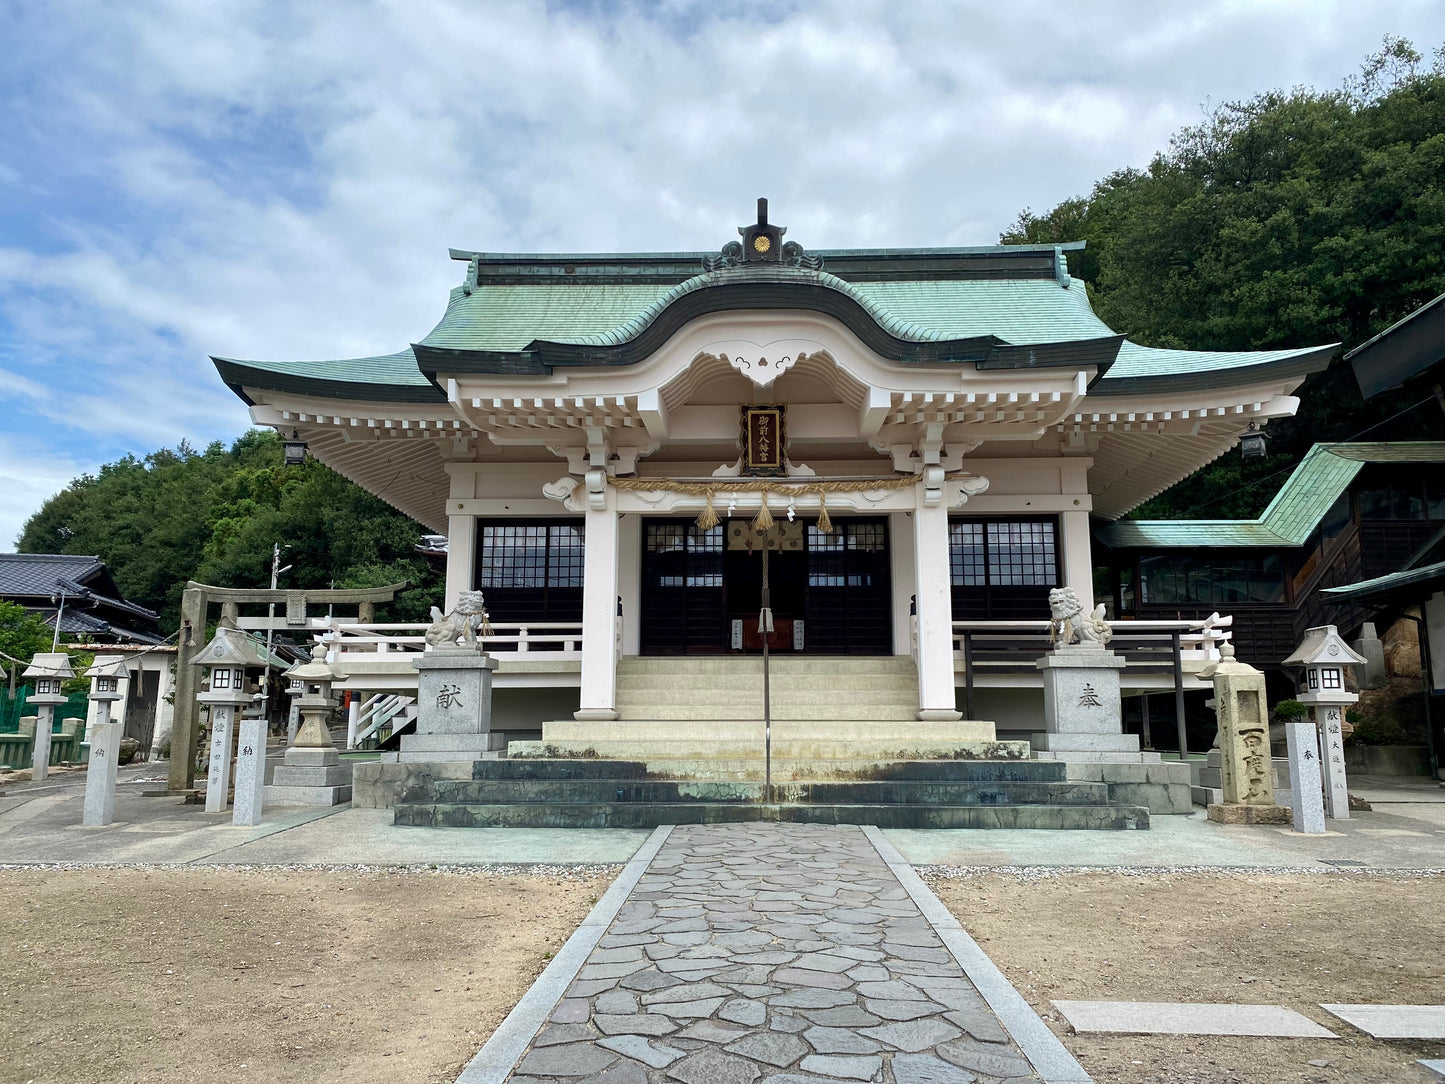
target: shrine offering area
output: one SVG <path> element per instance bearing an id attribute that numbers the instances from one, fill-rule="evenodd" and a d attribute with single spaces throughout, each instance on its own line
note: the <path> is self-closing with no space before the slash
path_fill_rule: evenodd
<path id="1" fill-rule="evenodd" d="M 0 900 L 10 918 L 0 939 L 0 991 L 8 1024 L 0 1033 L 0 1080 L 86 1082 L 142 1080 L 156 1084 L 210 1080 L 367 1084 L 451 1082 L 562 945 L 610 882 L 616 867 L 542 868 L 530 873 L 271 869 L 11 869 L 0 871 Z"/>
<path id="2" fill-rule="evenodd" d="M 1445 894 L 1445 876 L 1395 873 L 1084 872 L 1028 871 L 972 872 L 920 869 L 926 881 L 1099 1084 L 1379 1084 L 1427 1079 L 1415 1059 L 1441 1057 L 1441 1042 L 1375 1041 L 1319 1008 L 1338 997 L 1371 1004 L 1445 1003 L 1445 978 L 1434 942 Z M 1224 1036 L 1072 1035 L 1051 1002 L 1077 999 L 1123 1002 L 1173 1002 L 1271 1005 L 1290 1008 L 1340 1035 L 1339 1039 L 1298 1039 Z"/>

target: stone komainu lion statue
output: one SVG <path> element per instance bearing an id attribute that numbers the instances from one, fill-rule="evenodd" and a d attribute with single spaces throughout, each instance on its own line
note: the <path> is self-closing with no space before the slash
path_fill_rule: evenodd
<path id="1" fill-rule="evenodd" d="M 1095 645 L 1102 648 L 1113 639 L 1112 629 L 1104 617 L 1106 610 L 1104 603 L 1096 606 L 1092 613 L 1085 617 L 1082 605 L 1074 589 L 1067 587 L 1050 589 L 1049 600 L 1051 613 L 1050 634 L 1050 644 L 1057 646 L 1064 646 L 1080 643 Z"/>
<path id="2" fill-rule="evenodd" d="M 484 637 L 491 634 L 482 591 L 461 591 L 456 607 L 445 615 L 436 607 L 431 608 L 432 623 L 425 633 L 426 643 L 431 646 L 453 646 L 460 640 L 466 647 L 476 647 L 478 628 Z"/>

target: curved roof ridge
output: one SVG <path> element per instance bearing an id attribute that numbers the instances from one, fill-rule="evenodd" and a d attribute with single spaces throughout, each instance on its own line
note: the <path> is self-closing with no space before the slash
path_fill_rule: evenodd
<path id="1" fill-rule="evenodd" d="M 641 311 L 620 325 L 605 332 L 554 341 L 584 346 L 616 346 L 634 339 L 680 298 L 700 290 L 736 283 L 769 282 L 802 282 L 827 288 L 842 294 L 857 304 L 885 331 L 897 338 L 914 342 L 935 342 L 947 339 L 947 335 L 888 313 L 875 302 L 846 281 L 825 271 L 800 268 L 724 268 L 699 274 L 669 289 Z"/>

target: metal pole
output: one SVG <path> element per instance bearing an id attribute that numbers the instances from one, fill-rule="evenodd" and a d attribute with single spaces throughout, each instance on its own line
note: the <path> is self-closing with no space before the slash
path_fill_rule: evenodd
<path id="1" fill-rule="evenodd" d="M 1180 760 L 1186 760 L 1188 755 L 1181 650 L 1181 633 L 1177 630 L 1172 633 L 1173 669 L 1176 722 Z"/>
<path id="2" fill-rule="evenodd" d="M 771 773 L 771 743 L 769 639 L 772 623 L 769 580 L 769 552 L 765 537 L 762 558 L 761 610 L 759 623 L 763 646 L 763 704 L 765 747 L 765 788 L 764 799 L 766 804 L 772 804 Z"/>
<path id="3" fill-rule="evenodd" d="M 52 644 L 52 653 L 57 652 L 60 635 L 66 595 L 62 587 L 59 598 L 59 606 L 57 613 Z"/>
<path id="4" fill-rule="evenodd" d="M 1153 750 L 1149 704 L 1149 697 L 1147 693 L 1143 693 L 1140 698 L 1141 702 L 1142 743 L 1144 749 Z"/>
<path id="5" fill-rule="evenodd" d="M 266 715 L 269 728 L 270 701 L 271 656 L 274 632 L 275 601 L 268 603 L 268 624 L 265 645 L 265 666 L 262 677 L 262 697 L 263 711 Z M 290 564 L 284 568 L 279 567 L 281 544 L 273 542 L 273 557 L 270 580 L 270 590 L 274 592 L 277 588 L 279 573 L 290 570 Z"/>

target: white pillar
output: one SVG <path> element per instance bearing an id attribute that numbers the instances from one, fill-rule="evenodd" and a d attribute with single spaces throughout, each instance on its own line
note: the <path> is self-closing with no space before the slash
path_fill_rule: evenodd
<path id="1" fill-rule="evenodd" d="M 459 514 L 448 516 L 448 545 L 444 602 L 444 610 L 449 613 L 455 608 L 462 590 L 471 590 L 474 586 L 476 554 L 476 516 Z"/>
<path id="2" fill-rule="evenodd" d="M 1320 732 L 1321 760 L 1326 815 L 1332 819 L 1349 819 L 1349 807 L 1343 745 L 1342 723 L 1345 709 L 1338 705 L 1318 705 L 1314 709 Z"/>
<path id="3" fill-rule="evenodd" d="M 267 739 L 267 719 L 263 716 L 243 718 L 240 723 L 240 739 L 237 760 L 233 825 L 250 826 L 261 824 L 262 814 L 264 774 Z"/>
<path id="4" fill-rule="evenodd" d="M 1319 759 L 1318 729 L 1311 719 L 1288 721 L 1285 726 L 1293 802 L 1293 826 L 1298 833 L 1321 834 L 1325 832 Z"/>
<path id="5" fill-rule="evenodd" d="M 615 632 L 618 591 L 619 522 L 612 491 L 605 492 L 605 506 L 600 509 L 589 506 L 586 513 L 584 542 L 583 629 L 581 672 L 580 707 L 574 716 L 580 720 L 614 720 L 619 716 L 615 708 L 616 660 L 616 637 Z"/>
<path id="6" fill-rule="evenodd" d="M 920 498 L 914 512 L 914 555 L 916 611 L 918 629 L 919 719 L 929 721 L 949 721 L 961 719 L 961 713 L 957 710 L 953 651 L 948 514 L 947 506 L 941 502 L 932 508 L 924 507 L 922 485 L 917 490 Z"/>
<path id="7" fill-rule="evenodd" d="M 359 727 L 359 721 L 362 704 L 362 697 L 359 690 L 354 690 L 352 694 L 348 708 L 348 724 L 346 744 L 346 749 L 352 749 L 356 746 Z M 293 704 L 293 712 L 299 712 L 299 707 Z"/>
<path id="8" fill-rule="evenodd" d="M 47 778 L 51 749 L 54 709 L 52 704 L 39 704 L 37 708 L 38 715 L 33 745 L 32 766 L 32 780 L 41 780 Z"/>
<path id="9" fill-rule="evenodd" d="M 1064 585 L 1074 589 L 1086 614 L 1091 612 L 1096 604 L 1093 595 L 1093 565 L 1091 545 L 1090 516 L 1088 509 L 1064 511 L 1060 517 Z"/>
<path id="10" fill-rule="evenodd" d="M 118 760 L 118 748 L 122 737 L 123 723 L 110 721 L 111 706 L 109 701 L 96 701 L 97 719 L 91 730 L 91 747 L 88 763 L 82 822 L 83 826 L 106 826 L 113 822 Z"/>
<path id="11" fill-rule="evenodd" d="M 205 807 L 206 812 L 222 812 L 226 807 L 230 768 L 230 755 L 233 719 L 236 708 L 229 704 L 211 704 L 212 732 Z"/>

